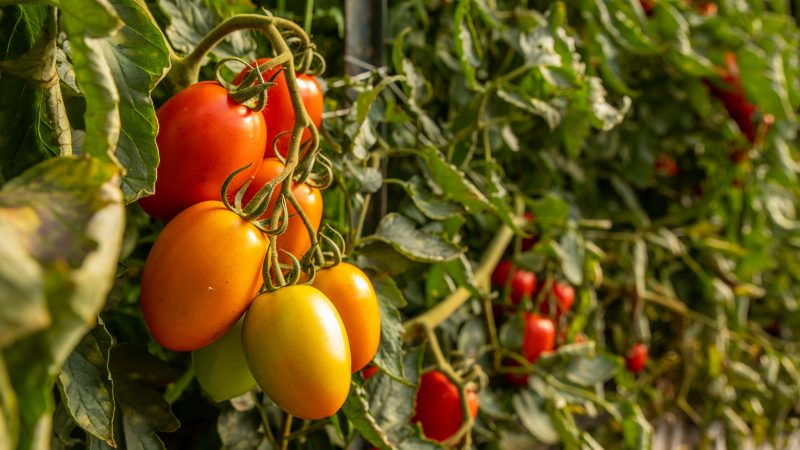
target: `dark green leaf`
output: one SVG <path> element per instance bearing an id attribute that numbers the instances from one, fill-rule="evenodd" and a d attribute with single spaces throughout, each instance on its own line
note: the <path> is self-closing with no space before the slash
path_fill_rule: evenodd
<path id="1" fill-rule="evenodd" d="M 497 90 L 498 97 L 509 104 L 536 116 L 542 117 L 548 125 L 550 129 L 554 129 L 561 122 L 561 114 L 552 106 L 543 100 L 530 97 L 525 97 L 519 93 L 502 89 Z"/>
<path id="2" fill-rule="evenodd" d="M 102 323 L 89 332 L 66 360 L 59 376 L 59 385 L 64 403 L 70 414 L 77 424 L 89 433 L 115 447 L 114 432 L 113 428 L 115 408 L 113 397 L 113 388 L 108 371 L 108 356 L 112 343 L 111 336 Z"/>
<path id="3" fill-rule="evenodd" d="M 528 390 L 523 390 L 513 396 L 512 401 L 514 411 L 521 421 L 523 425 L 536 439 L 545 444 L 556 444 L 558 441 L 558 435 L 550 418 L 543 407 L 544 400 L 540 398 Z"/>
<path id="4" fill-rule="evenodd" d="M 463 209 L 458 205 L 433 194 L 423 183 L 420 178 L 416 176 L 411 178 L 408 182 L 402 183 L 402 187 L 404 188 L 415 205 L 426 216 L 435 220 L 443 220 L 463 212 Z"/>
<path id="5" fill-rule="evenodd" d="M 575 358 L 571 360 L 567 374 L 567 379 L 572 382 L 580 385 L 589 387 L 604 382 L 613 377 L 616 372 L 621 369 L 621 363 L 618 358 L 613 359 L 603 355 L 600 355 L 595 358 Z"/>
<path id="6" fill-rule="evenodd" d="M 363 386 L 353 381 L 351 385 L 347 400 L 342 408 L 346 417 L 352 425 L 367 441 L 381 449 L 388 450 L 392 448 L 385 433 L 379 426 L 370 412 L 370 406 Z"/>
<path id="7" fill-rule="evenodd" d="M 239 411 L 227 405 L 217 420 L 217 430 L 224 450 L 256 450 L 264 441 L 264 437 L 259 432 L 259 428 L 262 424 L 259 415 L 255 409 L 247 411 Z"/>
<path id="8" fill-rule="evenodd" d="M 157 388 L 163 388 L 176 377 L 167 364 L 149 353 L 145 346 L 125 343 L 113 346 L 110 353 L 109 368 L 114 384 L 114 394 L 118 407 L 118 413 L 121 418 L 126 449 L 140 449 L 144 450 L 165 448 L 157 432 L 176 431 L 180 425 L 177 418 L 173 415 L 167 402 Z"/>
<path id="9" fill-rule="evenodd" d="M 117 89 L 125 95 L 120 95 L 119 110 L 121 125 L 124 131 L 120 136 L 115 152 L 117 158 L 126 171 L 122 181 L 122 188 L 128 203 L 154 192 L 158 154 L 155 139 L 158 129 L 153 102 L 149 94 L 165 73 L 170 64 L 168 50 L 163 36 L 155 23 L 151 21 L 144 0 L 110 0 L 125 25 L 112 37 L 102 40 L 102 51 L 110 68 Z"/>
<path id="10" fill-rule="evenodd" d="M 389 244 L 406 257 L 418 261 L 429 262 L 448 261 L 458 257 L 462 253 L 462 249 L 438 236 L 424 232 L 416 228 L 413 222 L 403 216 L 396 213 L 390 213 L 382 218 L 375 233 L 362 241 L 366 242 L 376 240 Z"/>
<path id="11" fill-rule="evenodd" d="M 399 379 L 403 379 L 403 362 L 404 354 L 402 337 L 404 333 L 402 318 L 399 311 L 406 303 L 402 293 L 397 287 L 393 279 L 385 274 L 370 276 L 379 301 L 381 320 L 381 342 L 373 362 L 391 376 Z"/>
<path id="12" fill-rule="evenodd" d="M 628 447 L 647 450 L 652 448 L 652 436 L 653 432 L 652 427 L 637 404 L 627 401 L 623 401 L 619 407 L 623 417 L 623 421 L 622 425 L 624 438 Z"/>
<path id="13" fill-rule="evenodd" d="M 436 148 L 427 147 L 422 150 L 422 155 L 426 163 L 427 168 L 430 172 L 432 181 L 435 182 L 445 197 L 461 204 L 466 208 L 468 212 L 476 213 L 486 209 L 494 209 L 488 201 L 483 193 L 481 193 L 475 185 L 467 179 L 465 175 L 454 166 L 445 160 L 440 152 Z"/>

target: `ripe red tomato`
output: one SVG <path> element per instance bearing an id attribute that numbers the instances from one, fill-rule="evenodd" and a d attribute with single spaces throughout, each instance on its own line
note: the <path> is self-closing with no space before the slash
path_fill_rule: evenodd
<path id="1" fill-rule="evenodd" d="M 336 308 L 345 326 L 350 343 L 351 363 L 351 372 L 354 373 L 368 364 L 374 356 L 378 348 L 381 336 L 380 321 L 380 311 L 376 293 L 367 275 L 357 267 L 351 264 L 343 262 L 335 266 L 318 272 L 311 286 L 318 289 L 329 298 Z"/>
<path id="2" fill-rule="evenodd" d="M 245 317 L 242 333 L 242 343 L 247 363 L 255 379 L 264 391 L 280 408 L 301 419 L 314 420 L 331 416 L 342 406 L 348 396 L 351 380 L 351 364 L 348 337 L 341 319 L 335 307 L 325 295 L 315 288 L 305 285 L 293 285 L 260 295 L 254 300 Z"/>
<path id="3" fill-rule="evenodd" d="M 289 216 L 287 229 L 283 234 L 277 237 L 277 247 L 290 253 L 299 259 L 312 245 L 305 225 L 293 206 L 287 201 L 287 208 Z M 310 186 L 306 183 L 300 184 L 295 183 L 292 191 L 299 204 L 316 232 L 319 228 L 322 219 L 323 209 L 323 202 L 320 190 Z M 261 187 L 278 176 L 284 168 L 283 163 L 273 157 L 264 160 L 244 195 L 242 204 L 247 204 Z M 259 218 L 266 219 L 271 217 L 281 189 L 282 183 L 277 186 L 272 197 L 269 201 L 267 211 Z M 280 257 L 282 262 L 289 263 L 289 258 L 281 252 Z"/>
<path id="4" fill-rule="evenodd" d="M 412 422 L 418 422 L 422 427 L 423 432 L 426 437 L 437 441 L 442 442 L 454 435 L 462 425 L 463 416 L 458 388 L 441 371 L 433 370 L 423 374 L 420 380 L 419 388 L 416 395 L 415 412 Z M 467 395 L 467 404 L 471 416 L 476 418 L 479 407 L 477 393 L 469 391 Z"/>
<path id="5" fill-rule="evenodd" d="M 637 374 L 644 370 L 648 357 L 648 349 L 644 344 L 636 343 L 629 348 L 626 357 L 626 365 L 628 370 L 633 373 Z"/>
<path id="6" fill-rule="evenodd" d="M 226 90 L 216 82 L 202 82 L 194 84 L 179 92 L 160 107 L 157 113 L 159 131 L 156 139 L 160 158 L 154 195 L 140 199 L 139 204 L 150 216 L 162 219 L 169 219 L 193 204 L 208 200 L 219 200 L 221 188 L 225 179 L 235 170 L 250 164 L 248 169 L 238 174 L 231 184 L 230 189 L 235 190 L 257 171 L 261 162 L 266 138 L 267 129 L 262 115 L 252 111 L 230 99 Z"/>
<path id="7" fill-rule="evenodd" d="M 554 297 L 557 304 L 556 309 L 556 316 L 557 318 L 566 313 L 569 312 L 574 302 L 574 297 L 575 295 L 574 288 L 568 284 L 564 284 L 554 281 L 551 292 Z M 545 315 L 548 315 L 550 310 L 550 299 L 546 299 L 540 306 L 540 312 Z"/>
<path id="8" fill-rule="evenodd" d="M 362 374 L 364 378 L 365 382 L 367 380 L 376 374 L 379 370 L 378 366 L 374 365 L 369 365 L 362 369 Z"/>
<path id="9" fill-rule="evenodd" d="M 214 342 L 229 330 L 239 319 L 255 297 L 263 282 L 261 271 L 268 244 L 266 237 L 253 225 L 227 209 L 218 201 L 205 201 L 189 207 L 168 223 L 156 240 L 145 262 L 141 283 L 141 309 L 146 323 L 156 340 L 165 347 L 177 351 L 195 350 Z"/>
<path id="10" fill-rule="evenodd" d="M 537 281 L 534 273 L 520 269 L 512 269 L 512 263 L 508 260 L 503 260 L 498 264 L 493 273 L 491 279 L 493 284 L 499 288 L 503 288 L 511 277 L 510 288 L 510 297 L 513 304 L 518 305 L 524 296 L 532 297 L 536 290 Z"/>
<path id="11" fill-rule="evenodd" d="M 726 69 L 722 69 L 722 80 L 725 86 L 720 87 L 709 81 L 705 81 L 712 94 L 722 101 L 731 118 L 735 121 L 742 132 L 747 138 L 750 143 L 754 143 L 756 136 L 756 128 L 753 119 L 756 109 L 755 105 L 749 102 L 746 98 L 740 75 L 735 53 L 726 51 L 725 55 Z"/>
<path id="12" fill-rule="evenodd" d="M 551 319 L 534 314 L 526 312 L 523 317 L 524 327 L 522 347 L 522 354 L 529 362 L 534 363 L 542 354 L 553 350 L 555 343 L 555 324 Z M 506 377 L 511 384 L 518 386 L 523 386 L 527 384 L 528 375 L 518 375 L 508 374 Z"/>
<path id="13" fill-rule="evenodd" d="M 273 81 L 276 84 L 267 91 L 268 97 L 266 108 L 262 111 L 268 127 L 266 146 L 264 157 L 275 157 L 272 147 L 273 139 L 285 130 L 291 132 L 294 126 L 295 117 L 284 72 L 282 70 Z M 315 76 L 302 74 L 296 76 L 299 92 L 310 118 L 317 128 L 321 125 L 324 104 L 322 90 Z M 287 155 L 290 139 L 290 133 L 281 136 L 278 140 L 276 147 L 283 157 Z M 236 76 L 232 83 L 237 84 L 242 81 L 248 69 L 245 69 Z M 269 80 L 279 68 L 273 68 L 272 70 L 262 73 L 265 80 Z M 302 136 L 302 142 L 308 140 L 312 134 L 306 129 Z M 256 61 L 259 65 L 269 60 L 268 58 L 263 58 Z"/>

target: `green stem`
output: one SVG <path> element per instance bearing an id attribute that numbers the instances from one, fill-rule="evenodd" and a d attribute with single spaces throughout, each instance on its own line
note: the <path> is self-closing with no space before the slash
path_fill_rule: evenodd
<path id="1" fill-rule="evenodd" d="M 286 419 L 284 423 L 284 426 L 281 441 L 281 450 L 286 450 L 290 441 L 289 437 L 291 433 L 291 428 L 293 420 L 293 416 L 291 414 L 287 414 Z"/>
<path id="2" fill-rule="evenodd" d="M 306 33 L 310 35 L 311 31 L 313 16 L 314 4 L 314 0 L 306 0 L 306 5 L 304 23 L 304 29 Z"/>
<path id="3" fill-rule="evenodd" d="M 180 378 L 168 386 L 165 392 L 164 397 L 168 404 L 172 405 L 182 394 L 195 378 L 194 364 L 190 364 L 186 371 L 182 374 Z"/>

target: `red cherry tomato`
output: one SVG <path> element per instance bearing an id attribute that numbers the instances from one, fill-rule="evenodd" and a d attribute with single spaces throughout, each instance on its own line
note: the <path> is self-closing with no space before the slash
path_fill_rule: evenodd
<path id="1" fill-rule="evenodd" d="M 532 296 L 536 290 L 537 281 L 534 273 L 519 269 L 512 269 L 512 263 L 508 260 L 503 260 L 498 264 L 493 273 L 491 278 L 492 282 L 496 287 L 500 288 L 504 287 L 510 278 L 510 297 L 513 304 L 518 305 L 524 296 Z"/>
<path id="2" fill-rule="evenodd" d="M 756 109 L 755 105 L 749 102 L 746 98 L 740 75 L 735 53 L 726 51 L 725 55 L 726 69 L 722 69 L 722 80 L 725 86 L 721 87 L 709 81 L 706 82 L 712 94 L 722 102 L 728 112 L 730 117 L 735 121 L 742 132 L 751 143 L 755 142 L 756 134 L 756 128 L 753 119 Z"/>
<path id="3" fill-rule="evenodd" d="M 551 293 L 554 297 L 557 304 L 556 309 L 556 316 L 557 318 L 566 313 L 569 312 L 574 302 L 575 291 L 573 287 L 567 284 L 563 284 L 558 282 L 553 282 Z M 550 310 L 550 299 L 546 299 L 540 306 L 540 312 L 545 315 L 548 315 Z"/>
<path id="4" fill-rule="evenodd" d="M 289 216 L 288 225 L 284 233 L 277 237 L 277 248 L 289 252 L 299 259 L 312 245 L 305 225 L 293 206 L 287 201 L 287 208 Z M 295 183 L 292 191 L 299 204 L 316 232 L 319 228 L 321 222 L 323 209 L 322 196 L 320 190 L 305 183 L 301 184 Z M 242 204 L 247 204 L 261 187 L 278 176 L 284 168 L 283 163 L 273 157 L 264 160 L 244 195 Z M 260 218 L 267 219 L 271 217 L 281 189 L 282 182 L 276 188 L 268 204 L 266 211 Z M 280 256 L 281 262 L 290 263 L 289 258 L 281 252 Z"/>
<path id="5" fill-rule="evenodd" d="M 522 347 L 522 354 L 529 362 L 534 363 L 542 354 L 553 350 L 555 345 L 555 324 L 551 319 L 534 314 L 525 312 L 523 317 L 524 327 Z M 518 386 L 523 386 L 527 384 L 528 375 L 520 375 L 508 374 L 506 378 L 512 384 Z"/>
<path id="6" fill-rule="evenodd" d="M 291 132 L 294 126 L 295 117 L 286 79 L 283 70 L 272 81 L 276 84 L 267 91 L 268 97 L 266 108 L 262 111 L 268 127 L 266 146 L 264 157 L 275 157 L 272 146 L 274 138 L 285 131 Z M 310 118 L 317 128 L 321 125 L 324 101 L 322 90 L 315 76 L 302 74 L 298 74 L 296 78 L 299 92 Z M 284 158 L 287 154 L 290 141 L 290 132 L 278 138 L 276 147 Z M 269 80 L 279 68 L 273 68 L 272 70 L 262 73 L 265 80 Z M 244 69 L 232 82 L 237 85 L 245 76 L 248 69 Z M 308 140 L 312 134 L 307 128 L 302 134 L 302 142 Z M 269 58 L 263 58 L 256 61 L 259 65 L 267 62 Z"/>
<path id="7" fill-rule="evenodd" d="M 644 344 L 636 343 L 629 348 L 626 357 L 626 365 L 628 370 L 633 373 L 637 374 L 644 370 L 648 357 L 648 349 Z"/>
<path id="8" fill-rule="evenodd" d="M 462 416 L 461 403 L 458 389 L 441 371 L 433 370 L 422 375 L 416 396 L 415 409 L 415 415 L 411 421 L 420 423 L 425 436 L 436 441 L 443 442 L 455 434 L 462 425 Z M 479 409 L 477 393 L 469 391 L 467 395 L 467 403 L 469 411 L 472 417 L 476 417 Z"/>
<path id="9" fill-rule="evenodd" d="M 192 85 L 181 91 L 161 106 L 157 113 L 159 131 L 156 139 L 160 158 L 154 195 L 140 199 L 139 204 L 151 216 L 162 219 L 169 219 L 193 204 L 209 200 L 220 200 L 220 193 L 223 182 L 233 171 L 251 163 L 249 168 L 236 176 L 230 186 L 230 190 L 235 190 L 257 171 L 261 163 L 267 132 L 263 116 L 231 100 L 226 90 L 216 82 L 200 82 Z"/>

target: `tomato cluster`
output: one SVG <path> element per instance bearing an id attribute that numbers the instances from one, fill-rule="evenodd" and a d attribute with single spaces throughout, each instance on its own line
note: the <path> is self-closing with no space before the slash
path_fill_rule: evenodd
<path id="1" fill-rule="evenodd" d="M 342 406 L 349 391 L 351 374 L 365 367 L 376 353 L 380 339 L 380 315 L 376 293 L 367 275 L 355 266 L 344 262 L 320 269 L 306 285 L 289 285 L 266 292 L 264 276 L 270 238 L 262 222 L 271 218 L 283 189 L 279 184 L 266 201 L 264 214 L 253 219 L 235 206 L 236 192 L 249 181 L 241 200 L 246 206 L 261 188 L 283 173 L 285 166 L 272 152 L 272 142 L 285 157 L 294 123 L 294 112 L 283 72 L 267 74 L 275 84 L 269 88 L 266 109 L 255 112 L 231 99 L 227 90 L 217 82 L 198 82 L 177 93 L 158 110 L 159 130 L 157 141 L 160 159 L 155 195 L 140 200 L 141 207 L 152 217 L 169 220 L 148 254 L 141 280 L 141 308 L 145 322 L 157 342 L 174 351 L 191 351 L 198 382 L 215 402 L 243 394 L 258 385 L 278 406 L 301 419 L 318 419 L 332 415 Z M 310 232 L 317 233 L 322 219 L 322 195 L 316 186 L 287 179 L 296 203 L 287 205 L 288 218 L 285 229 L 274 241 L 281 264 L 292 261 L 289 254 L 300 260 L 313 247 Z M 315 77 L 298 75 L 300 94 L 315 126 L 321 123 L 322 94 Z M 248 166 L 232 179 L 225 194 L 221 192 L 225 180 L 237 169 Z"/>

